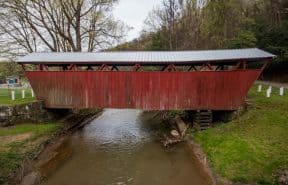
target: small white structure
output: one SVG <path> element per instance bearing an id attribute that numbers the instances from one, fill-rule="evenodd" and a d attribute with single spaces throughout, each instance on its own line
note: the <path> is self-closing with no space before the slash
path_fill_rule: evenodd
<path id="1" fill-rule="evenodd" d="M 268 88 L 266 92 L 266 95 L 269 99 L 271 97 L 272 89 Z"/>
<path id="2" fill-rule="evenodd" d="M 25 90 L 22 90 L 22 99 L 25 99 Z"/>
<path id="3" fill-rule="evenodd" d="M 258 87 L 258 92 L 262 92 L 262 86 L 261 83 Z"/>
<path id="4" fill-rule="evenodd" d="M 271 95 L 272 91 L 272 86 L 268 86 L 270 87 L 267 89 L 270 93 Z"/>
<path id="5" fill-rule="evenodd" d="M 284 96 L 284 87 L 281 87 L 280 90 L 280 94 L 279 92 L 280 96 Z"/>
<path id="6" fill-rule="evenodd" d="M 11 98 L 13 102 L 15 99 L 15 91 L 11 91 Z"/>
<path id="7" fill-rule="evenodd" d="M 35 95 L 34 96 L 34 92 L 32 88 L 31 91 L 31 95 L 33 99 Z"/>

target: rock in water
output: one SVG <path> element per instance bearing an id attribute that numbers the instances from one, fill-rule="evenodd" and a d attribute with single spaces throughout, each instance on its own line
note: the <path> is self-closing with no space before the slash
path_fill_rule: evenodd
<path id="1" fill-rule="evenodd" d="M 173 137 L 178 138 L 180 137 L 180 135 L 178 131 L 177 130 L 173 130 L 170 132 Z"/>

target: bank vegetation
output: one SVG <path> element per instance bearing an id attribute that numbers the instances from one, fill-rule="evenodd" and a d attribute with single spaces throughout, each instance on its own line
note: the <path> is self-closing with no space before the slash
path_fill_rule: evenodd
<path id="1" fill-rule="evenodd" d="M 193 136 L 193 139 L 200 144 L 207 156 L 210 164 L 218 177 L 223 177 L 235 183 L 260 184 L 278 184 L 282 174 L 288 166 L 288 137 L 287 133 L 288 127 L 288 93 L 284 96 L 279 96 L 279 89 L 274 89 L 271 98 L 266 98 L 265 92 L 259 93 L 256 90 L 256 86 L 251 89 L 248 96 L 249 107 L 247 111 L 244 115 L 229 123 L 221 123 L 215 124 L 215 127 L 199 133 Z M 288 179 L 286 175 L 286 184 Z"/>

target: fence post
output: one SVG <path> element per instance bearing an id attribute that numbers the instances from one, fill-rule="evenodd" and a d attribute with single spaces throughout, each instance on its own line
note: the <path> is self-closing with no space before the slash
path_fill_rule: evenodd
<path id="1" fill-rule="evenodd" d="M 35 95 L 34 96 L 34 92 L 32 88 L 31 91 L 31 95 L 33 99 Z"/>
<path id="2" fill-rule="evenodd" d="M 271 96 L 271 91 L 273 91 L 269 88 L 268 87 L 266 94 L 267 98 L 270 98 Z"/>
<path id="3" fill-rule="evenodd" d="M 269 86 L 268 91 L 269 89 L 270 95 L 272 92 L 272 86 Z"/>
<path id="4" fill-rule="evenodd" d="M 262 90 L 262 85 L 259 85 L 258 88 L 258 92 L 261 92 Z"/>
<path id="5" fill-rule="evenodd" d="M 11 91 L 11 98 L 13 102 L 15 99 L 15 91 Z"/>
<path id="6" fill-rule="evenodd" d="M 25 90 L 22 90 L 22 99 L 25 99 Z"/>
<path id="7" fill-rule="evenodd" d="M 280 96 L 284 96 L 284 87 L 281 87 L 280 90 Z"/>

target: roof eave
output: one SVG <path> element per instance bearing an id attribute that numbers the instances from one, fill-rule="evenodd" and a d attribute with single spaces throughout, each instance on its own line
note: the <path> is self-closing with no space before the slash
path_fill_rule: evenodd
<path id="1" fill-rule="evenodd" d="M 179 65 L 192 64 L 198 64 L 210 62 L 211 63 L 231 63 L 241 61 L 253 62 L 260 61 L 271 60 L 275 58 L 277 56 L 272 56 L 274 57 L 253 58 L 243 58 L 235 59 L 215 60 L 209 60 L 189 61 L 166 61 L 168 62 L 163 61 L 159 62 L 160 61 L 128 61 L 130 62 L 120 61 L 21 61 L 21 60 L 16 62 L 19 64 L 46 64 L 55 65 L 76 64 L 80 65 L 87 64 L 96 64 L 102 65 L 100 64 L 121 65 L 141 64 L 144 65 L 158 65 L 175 64 Z"/>

